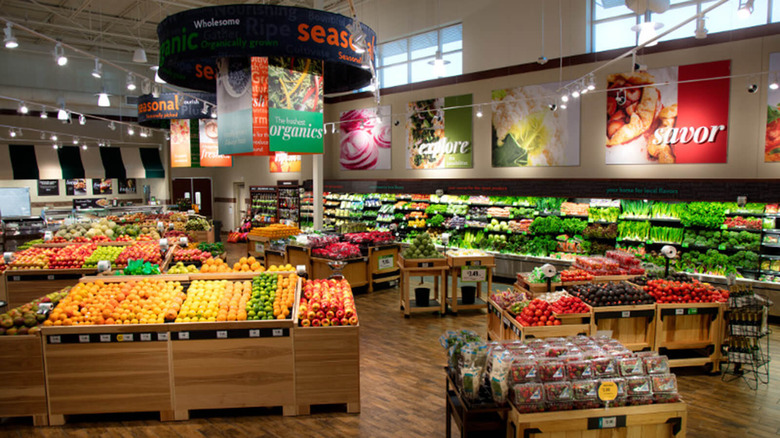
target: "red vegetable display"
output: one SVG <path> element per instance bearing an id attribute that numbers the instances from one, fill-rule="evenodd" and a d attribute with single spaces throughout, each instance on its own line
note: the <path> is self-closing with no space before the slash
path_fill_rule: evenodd
<path id="1" fill-rule="evenodd" d="M 550 303 L 535 298 L 528 306 L 527 305 L 515 319 L 523 326 L 547 326 L 560 325 L 561 323 L 552 313 L 552 309 Z"/>
<path id="2" fill-rule="evenodd" d="M 648 281 L 648 284 L 643 289 L 659 303 L 696 303 L 725 302 L 728 298 L 728 291 L 718 289 L 709 284 L 701 283 L 696 280 L 689 282 L 670 281 L 659 279 Z"/>
<path id="3" fill-rule="evenodd" d="M 586 304 L 579 298 L 572 296 L 565 296 L 554 302 L 551 307 L 553 312 L 557 314 L 565 314 L 588 313 L 590 310 Z"/>
<path id="4" fill-rule="evenodd" d="M 583 270 L 579 269 L 573 270 L 565 270 L 560 272 L 561 282 L 587 281 L 591 281 L 594 277 L 593 275 Z"/>

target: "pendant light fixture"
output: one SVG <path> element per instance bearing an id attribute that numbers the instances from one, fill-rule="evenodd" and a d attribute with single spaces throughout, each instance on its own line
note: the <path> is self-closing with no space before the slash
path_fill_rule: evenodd
<path id="1" fill-rule="evenodd" d="M 135 132 L 132 126 L 128 126 L 127 133 L 128 135 L 132 136 L 136 133 Z"/>
<path id="2" fill-rule="evenodd" d="M 47 119 L 48 117 L 48 115 L 45 107 L 43 107 L 41 108 L 40 117 L 42 119 Z"/>
<path id="3" fill-rule="evenodd" d="M 65 49 L 59 41 L 55 46 L 54 53 L 54 57 L 56 61 L 59 66 L 64 66 L 68 64 L 68 59 L 65 55 Z"/>
<path id="4" fill-rule="evenodd" d="M 128 72 L 126 82 L 126 86 L 127 90 L 132 91 L 136 90 L 137 87 L 135 82 L 135 78 L 133 74 Z"/>
<path id="5" fill-rule="evenodd" d="M 5 37 L 4 35 L 4 44 L 6 48 L 11 49 L 17 48 L 19 46 L 18 42 L 13 33 L 12 24 L 8 21 L 4 30 Z"/>
<path id="6" fill-rule="evenodd" d="M 147 61 L 147 55 L 144 48 L 140 47 L 134 50 L 132 61 L 136 63 L 146 63 Z"/>
<path id="7" fill-rule="evenodd" d="M 18 106 L 18 111 L 19 113 L 24 115 L 28 114 L 29 110 L 29 109 L 26 104 L 22 101 L 21 100 Z"/>
<path id="8" fill-rule="evenodd" d="M 95 65 L 95 66 L 91 74 L 94 78 L 98 79 L 102 78 L 102 65 L 96 57 L 94 61 Z"/>
<path id="9" fill-rule="evenodd" d="M 433 73 L 435 77 L 443 77 L 446 73 L 446 66 L 451 61 L 443 59 L 441 51 L 437 49 L 435 59 L 431 61 L 430 60 L 428 64 L 433 66 Z"/>
<path id="10" fill-rule="evenodd" d="M 9 136 L 13 138 L 15 138 L 17 135 L 16 131 L 14 129 L 10 129 L 9 132 Z"/>
<path id="11" fill-rule="evenodd" d="M 111 105 L 109 97 L 104 88 L 97 96 L 98 96 L 98 106 L 101 107 L 110 107 Z"/>
<path id="12" fill-rule="evenodd" d="M 754 0 L 740 0 L 738 8 L 737 15 L 740 19 L 744 20 L 750 17 L 754 10 Z"/>
<path id="13" fill-rule="evenodd" d="M 85 125 L 86 123 L 86 117 L 82 114 L 80 114 L 79 117 L 79 124 L 81 125 Z"/>
<path id="14" fill-rule="evenodd" d="M 657 30 L 662 28 L 663 24 L 659 22 L 655 22 L 651 21 L 650 12 L 646 12 L 643 23 L 631 27 L 631 31 L 638 32 L 638 41 L 637 45 L 644 45 L 645 47 L 649 47 L 657 45 L 657 40 L 649 43 L 647 42 L 656 38 L 657 34 Z"/>
<path id="15" fill-rule="evenodd" d="M 705 26 L 705 23 L 706 17 L 701 16 L 703 17 L 698 18 L 696 22 L 695 38 L 698 39 L 704 39 L 707 37 L 708 31 Z"/>

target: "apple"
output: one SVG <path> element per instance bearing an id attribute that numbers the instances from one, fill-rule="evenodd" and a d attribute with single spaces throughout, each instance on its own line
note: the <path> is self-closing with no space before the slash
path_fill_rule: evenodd
<path id="1" fill-rule="evenodd" d="M 328 310 L 326 313 L 327 318 L 329 319 L 333 319 L 335 317 L 335 313 L 331 310 Z"/>
<path id="2" fill-rule="evenodd" d="M 322 326 L 324 327 L 326 327 L 330 326 L 330 320 L 326 319 L 322 319 Z"/>
<path id="3" fill-rule="evenodd" d="M 320 310 L 316 312 L 316 317 L 319 319 L 324 319 L 325 317 L 325 313 L 322 311 Z"/>
<path id="4" fill-rule="evenodd" d="M 313 319 L 311 322 L 311 326 L 316 327 L 322 326 L 321 325 L 321 320 L 319 319 Z"/>
<path id="5" fill-rule="evenodd" d="M 358 323 L 358 319 L 356 315 L 354 315 L 349 318 L 349 324 L 352 325 L 357 325 Z"/>
<path id="6" fill-rule="evenodd" d="M 335 312 L 335 316 L 340 319 L 344 318 L 345 314 L 345 312 L 343 309 L 339 309 Z"/>
<path id="7" fill-rule="evenodd" d="M 307 319 L 312 320 L 316 319 L 317 317 L 316 312 L 312 311 L 308 311 L 306 315 Z"/>
<path id="8" fill-rule="evenodd" d="M 340 323 L 342 326 L 346 326 L 349 325 L 349 319 L 344 317 L 340 319 Z"/>
<path id="9" fill-rule="evenodd" d="M 302 321 L 301 319 L 301 324 L 303 327 L 307 327 L 311 326 L 311 321 L 308 319 L 303 319 Z"/>
<path id="10" fill-rule="evenodd" d="M 340 325 L 340 320 L 338 318 L 332 317 L 334 318 L 331 318 L 330 322 L 332 326 L 336 326 Z"/>

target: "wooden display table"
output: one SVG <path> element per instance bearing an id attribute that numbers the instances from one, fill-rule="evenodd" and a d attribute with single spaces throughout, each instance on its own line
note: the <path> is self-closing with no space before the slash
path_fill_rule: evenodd
<path id="1" fill-rule="evenodd" d="M 396 281 L 400 279 L 400 271 L 397 265 L 397 261 L 399 256 L 399 250 L 400 246 L 397 244 L 374 246 L 368 248 L 369 263 L 368 266 L 369 292 L 373 292 L 375 283 L 386 283 L 392 281 Z"/>
<path id="2" fill-rule="evenodd" d="M 270 239 L 266 237 L 249 234 L 247 237 L 247 256 L 251 256 L 258 260 L 261 264 L 265 265 L 265 250 L 269 247 L 270 243 Z"/>
<path id="3" fill-rule="evenodd" d="M 446 418 L 446 438 L 451 437 L 451 419 L 454 419 L 460 430 L 461 437 L 468 437 L 470 432 L 479 434 L 483 436 L 489 432 L 492 436 L 501 437 L 506 436 L 507 414 L 510 408 L 508 406 L 502 407 L 493 405 L 487 406 L 473 406 L 462 398 L 451 377 L 448 368 L 445 366 L 446 382 Z"/>
<path id="4" fill-rule="evenodd" d="M 283 266 L 287 264 L 287 255 L 285 251 L 278 250 L 266 248 L 264 257 L 265 263 L 265 267 L 267 268 L 271 266 Z"/>
<path id="5" fill-rule="evenodd" d="M 305 266 L 307 274 L 312 272 L 311 257 L 311 250 L 309 247 L 305 247 L 290 245 L 286 246 L 287 259 L 287 263 L 291 264 L 294 267 L 301 265 Z"/>
<path id="6" fill-rule="evenodd" d="M 684 402 L 659 404 L 601 409 L 576 410 L 521 414 L 513 405 L 508 415 L 508 430 L 506 436 L 512 438 L 555 438 L 559 437 L 576 438 L 627 437 L 682 438 L 686 436 L 687 420 L 687 407 Z"/>
<path id="7" fill-rule="evenodd" d="M 600 330 L 608 330 L 612 332 L 611 337 L 620 341 L 624 346 L 633 351 L 648 350 L 655 350 L 655 321 L 656 307 L 654 303 L 644 305 L 611 306 L 599 307 L 593 307 L 593 316 L 591 326 L 591 332 L 594 336 Z"/>
<path id="8" fill-rule="evenodd" d="M 0 381 L 2 381 L 2 390 L 0 390 L 0 418 L 7 417 L 32 417 L 34 426 L 42 426 L 49 425 L 48 421 L 44 366 L 41 344 L 41 335 L 28 335 L 0 336 Z"/>
<path id="9" fill-rule="evenodd" d="M 342 271 L 342 275 L 348 280 L 350 286 L 354 288 L 364 286 L 368 284 L 367 270 L 366 265 L 368 262 L 368 257 L 357 257 L 357 258 L 338 260 L 347 264 Z M 334 272 L 329 263 L 336 260 L 315 257 L 311 257 L 311 263 L 312 267 L 311 274 L 311 279 L 328 279 Z"/>
<path id="10" fill-rule="evenodd" d="M 488 309 L 487 316 L 488 319 L 487 324 L 487 341 L 497 341 L 502 339 L 502 319 L 506 312 L 498 306 L 492 299 L 488 298 L 487 309 Z"/>
<path id="11" fill-rule="evenodd" d="M 446 290 L 444 286 L 446 279 L 446 274 L 449 269 L 446 258 L 422 259 L 406 259 L 399 255 L 398 266 L 401 272 L 400 303 L 405 317 L 410 317 L 412 312 L 421 312 L 438 311 L 442 317 L 445 312 L 445 300 Z M 411 300 L 412 287 L 411 280 L 412 277 L 433 277 L 433 282 L 434 299 L 430 301 L 428 306 L 418 306 L 415 300 Z M 423 281 L 418 285 L 423 285 Z"/>
<path id="12" fill-rule="evenodd" d="M 455 315 L 460 310 L 482 309 L 487 307 L 487 297 L 482 297 L 482 284 L 487 281 L 487 289 L 486 294 L 489 295 L 492 289 L 492 273 L 495 266 L 495 257 L 491 255 L 473 256 L 447 256 L 447 263 L 449 267 L 449 280 L 451 283 L 448 288 L 448 279 L 445 277 L 445 289 L 449 289 L 449 294 L 445 299 L 446 303 Z M 462 296 L 458 298 L 458 280 L 465 284 L 464 278 L 468 277 L 474 280 L 476 291 L 474 302 L 470 304 L 464 304 Z"/>
<path id="13" fill-rule="evenodd" d="M 200 242 L 215 243 L 215 232 L 214 227 L 206 231 L 188 231 L 187 233 L 191 241 L 196 242 Z"/>
<path id="14" fill-rule="evenodd" d="M 7 270 L 3 279 L 6 283 L 6 292 L 8 299 L 8 308 L 11 309 L 20 306 L 49 293 L 58 291 L 62 289 L 73 285 L 78 282 L 78 279 L 85 275 L 92 275 L 96 273 L 97 269 L 47 269 L 43 270 Z"/>
<path id="15" fill-rule="evenodd" d="M 592 280 L 586 281 L 560 282 L 551 282 L 550 287 L 551 291 L 554 291 L 564 289 L 569 286 L 582 285 L 590 283 L 603 283 L 627 281 L 637 276 L 633 275 L 616 275 L 614 276 L 595 276 Z M 516 286 L 523 290 L 529 291 L 533 295 L 549 292 L 547 283 L 532 283 L 527 280 L 530 273 L 522 273 L 517 275 L 517 281 Z"/>
<path id="16" fill-rule="evenodd" d="M 505 316 L 502 318 L 503 326 L 502 336 L 504 340 L 516 340 L 525 341 L 529 339 L 538 338 L 563 337 L 581 335 L 591 335 L 591 329 L 590 324 L 572 324 L 553 326 L 524 326 L 520 324 L 510 312 L 504 312 Z"/>
<path id="17" fill-rule="evenodd" d="M 662 354 L 670 355 L 669 361 L 670 367 L 698 366 L 710 366 L 713 372 L 719 371 L 721 356 L 720 352 L 723 341 L 724 313 L 726 304 L 720 303 L 686 303 L 672 304 L 656 303 L 654 349 L 663 350 Z M 706 350 L 705 354 L 698 353 L 693 350 Z"/>

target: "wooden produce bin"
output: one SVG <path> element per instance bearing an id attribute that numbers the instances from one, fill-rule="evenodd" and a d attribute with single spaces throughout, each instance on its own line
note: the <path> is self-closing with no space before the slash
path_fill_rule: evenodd
<path id="1" fill-rule="evenodd" d="M 265 263 L 265 267 L 268 268 L 273 265 L 276 266 L 282 266 L 288 263 L 287 259 L 287 255 L 285 251 L 275 250 L 270 249 L 266 248 L 264 257 Z"/>
<path id="2" fill-rule="evenodd" d="M 301 265 L 305 266 L 307 274 L 312 272 L 311 257 L 311 249 L 307 247 L 303 247 L 291 245 L 286 246 L 287 258 L 287 263 L 291 264 L 294 268 L 297 266 Z"/>
<path id="3" fill-rule="evenodd" d="M 390 245 L 368 247 L 368 252 L 369 262 L 368 266 L 369 288 L 369 292 L 373 292 L 375 283 L 386 283 L 392 281 L 396 281 L 400 279 L 400 269 L 397 264 L 399 253 L 399 244 L 392 244 Z"/>
<path id="4" fill-rule="evenodd" d="M 612 282 L 627 281 L 635 277 L 635 275 L 616 275 L 614 276 L 595 276 L 592 280 L 588 281 L 558 282 L 551 282 L 550 287 L 552 291 L 563 289 L 569 286 L 581 285 L 591 283 L 605 283 Z M 527 280 L 530 273 L 522 273 L 517 275 L 517 281 L 516 285 L 521 289 L 529 291 L 535 296 L 535 295 L 548 292 L 548 287 L 547 283 L 532 283 Z"/>
<path id="5" fill-rule="evenodd" d="M 718 371 L 721 357 L 720 352 L 723 339 L 722 335 L 724 323 L 724 303 L 656 303 L 655 332 L 655 343 L 654 348 L 669 356 L 670 367 L 698 366 L 708 365 L 712 367 L 712 371 Z"/>
<path id="6" fill-rule="evenodd" d="M 50 425 L 63 425 L 68 414 L 86 414 L 160 411 L 161 420 L 172 419 L 173 401 L 169 335 L 166 324 L 141 325 L 63 326 L 42 328 L 49 420 Z"/>
<path id="7" fill-rule="evenodd" d="M 676 403 L 658 404 L 600 409 L 577 410 L 521 414 L 512 406 L 508 416 L 507 438 L 525 438 L 533 436 L 535 438 L 607 438 L 630 437 L 659 438 L 682 438 L 686 437 L 687 417 L 687 405 L 682 402 Z"/>
<path id="8" fill-rule="evenodd" d="M 486 294 L 489 295 L 492 289 L 492 275 L 495 264 L 495 257 L 491 255 L 486 255 L 482 256 L 447 256 L 447 263 L 449 267 L 449 280 L 451 284 L 445 279 L 445 289 L 449 289 L 449 294 L 445 300 L 454 314 L 458 313 L 459 309 L 465 310 L 482 309 L 487 307 L 487 297 L 482 297 L 482 289 L 483 283 L 487 282 L 487 289 Z M 485 280 L 473 282 L 476 289 L 476 293 L 474 303 L 470 304 L 464 304 L 462 296 L 458 297 L 458 284 L 462 277 L 463 273 L 469 269 L 484 270 Z"/>
<path id="9" fill-rule="evenodd" d="M 96 269 L 47 269 L 45 270 L 11 270 L 6 272 L 5 276 L 6 288 L 6 292 L 8 299 L 8 308 L 11 309 L 20 306 L 49 293 L 58 291 L 64 288 L 76 284 L 81 277 L 85 275 L 91 275 L 97 273 Z"/>
<path id="10" fill-rule="evenodd" d="M 495 341 L 503 339 L 502 336 L 502 319 L 506 312 L 497 305 L 492 299 L 488 299 L 487 308 L 487 341 Z"/>
<path id="11" fill-rule="evenodd" d="M 44 426 L 49 424 L 48 419 L 43 357 L 42 352 L 41 335 L 30 335 L 0 336 L 0 381 L 2 381 L 2 390 L 0 390 L 0 418 L 9 417 L 32 417 L 34 426 Z"/>
<path id="12" fill-rule="evenodd" d="M 369 283 L 367 269 L 368 257 L 357 257 L 357 258 L 338 260 L 347 263 L 342 272 L 343 276 L 345 277 L 353 288 L 364 286 Z M 333 262 L 334 260 L 316 257 L 311 257 L 312 270 L 311 275 L 311 279 L 327 279 L 334 273 L 328 263 Z"/>
<path id="13" fill-rule="evenodd" d="M 3 272 L 0 272 L 0 301 L 4 301 L 8 304 L 7 287 L 5 274 L 4 270 Z"/>
<path id="14" fill-rule="evenodd" d="M 655 349 L 655 303 L 645 305 L 612 306 L 600 307 L 593 307 L 593 316 L 591 326 L 591 332 L 594 336 L 600 330 L 608 330 L 612 332 L 612 338 L 619 340 L 622 344 L 632 351 L 651 350 Z"/>
<path id="15" fill-rule="evenodd" d="M 519 340 L 524 341 L 528 339 L 537 338 L 563 337 L 581 335 L 590 335 L 591 328 L 589 324 L 573 324 L 554 326 L 540 326 L 536 327 L 530 326 L 523 326 L 516 320 L 512 314 L 506 313 L 503 335 L 505 340 Z"/>
<path id="16" fill-rule="evenodd" d="M 561 325 L 565 325 L 582 324 L 590 325 L 592 321 L 593 313 L 593 308 L 588 304 L 583 302 L 587 307 L 589 311 L 585 313 L 560 313 L 552 312 L 557 319 L 561 321 Z M 590 333 L 590 329 L 588 329 L 588 333 Z"/>
<path id="17" fill-rule="evenodd" d="M 191 241 L 196 242 L 200 242 L 215 243 L 215 232 L 214 227 L 206 231 L 188 231 L 187 233 Z"/>
<path id="18" fill-rule="evenodd" d="M 405 317 L 410 317 L 412 312 L 423 312 L 438 311 L 442 317 L 445 312 L 445 300 L 446 290 L 444 286 L 448 267 L 446 258 L 420 259 L 406 259 L 399 255 L 398 266 L 401 272 L 400 303 Z M 411 300 L 412 286 L 426 287 L 423 281 L 424 277 L 433 277 L 433 285 L 434 299 L 430 301 L 428 306 L 418 306 L 415 300 Z M 411 280 L 414 277 L 422 277 L 420 284 L 412 285 Z"/>
<path id="19" fill-rule="evenodd" d="M 265 265 L 265 250 L 269 247 L 270 239 L 266 237 L 249 234 L 247 237 L 247 256 L 251 256 L 258 260 L 261 264 Z"/>
<path id="20" fill-rule="evenodd" d="M 254 407 L 274 407 L 283 406 L 283 415 L 293 415 L 295 411 L 295 379 L 292 328 L 292 319 L 267 321 L 209 322 L 167 324 L 170 331 L 170 349 L 172 380 L 173 416 L 165 419 L 189 420 L 189 411 L 197 409 L 243 408 Z"/>

